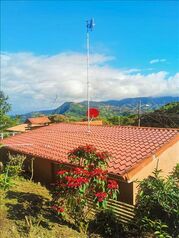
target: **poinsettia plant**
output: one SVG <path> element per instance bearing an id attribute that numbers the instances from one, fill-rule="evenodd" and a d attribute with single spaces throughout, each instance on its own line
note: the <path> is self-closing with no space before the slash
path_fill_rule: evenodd
<path id="1" fill-rule="evenodd" d="M 109 198 L 117 199 L 118 189 L 118 183 L 114 180 L 108 178 L 107 164 L 109 159 L 109 155 L 107 151 L 99 152 L 93 145 L 88 145 L 84 146 L 80 146 L 73 150 L 68 153 L 68 158 L 70 162 L 71 166 L 67 169 L 61 168 L 56 173 L 57 179 L 53 193 L 53 208 L 57 213 L 59 215 L 63 217 L 65 212 L 71 216 L 69 217 L 73 217 L 76 224 L 80 229 L 86 230 L 88 225 L 88 215 L 91 208 L 89 205 L 89 199 L 91 199 L 94 207 L 96 206 L 99 208 L 106 208 L 107 202 Z"/>

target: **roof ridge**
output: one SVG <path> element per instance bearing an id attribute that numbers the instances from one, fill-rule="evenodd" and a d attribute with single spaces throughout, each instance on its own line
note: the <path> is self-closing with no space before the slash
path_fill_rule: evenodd
<path id="1" fill-rule="evenodd" d="M 45 118 L 43 117 L 48 118 L 48 116 L 39 116 L 37 117 L 29 117 L 26 119 L 32 119 L 41 118 Z"/>
<path id="2" fill-rule="evenodd" d="M 163 131 L 169 131 L 178 132 L 179 134 L 179 128 L 165 128 L 147 127 L 129 126 L 113 125 L 115 126 L 105 125 L 93 125 L 90 127 L 94 128 L 98 127 L 99 128 L 109 128 L 113 129 L 120 128 L 128 128 L 134 130 L 142 131 L 143 130 Z M 30 130 L 25 132 L 25 134 L 31 134 L 35 133 L 42 132 L 51 131 L 48 129 L 53 128 L 62 125 L 72 126 L 78 128 L 84 128 L 87 126 L 85 125 L 81 125 L 73 123 L 61 122 L 57 123 L 53 123 L 47 126 L 41 127 L 34 130 Z M 16 137 L 23 135 L 21 134 L 17 134 L 13 136 Z M 106 138 L 107 136 L 100 135 L 101 137 L 105 137 Z M 90 132 L 92 133 L 94 137 L 94 135 L 93 131 Z M 70 133 L 69 132 L 67 129 L 66 132 Z M 79 133 L 79 131 L 76 131 L 76 133 Z M 65 131 L 60 131 L 61 133 Z M 9 138 L 6 138 L 3 140 L 7 139 Z M 83 132 L 85 132 L 84 130 Z M 73 133 L 75 133 L 74 131 Z M 89 132 L 88 134 L 90 134 Z M 108 137 L 110 137 L 109 135 Z"/>
<path id="3" fill-rule="evenodd" d="M 113 128 L 126 128 L 139 129 L 137 130 L 142 129 L 150 130 L 151 129 L 156 130 L 154 129 L 159 130 L 164 130 L 175 131 L 179 131 L 179 128 L 170 128 L 154 127 L 149 127 L 145 126 L 147 127 L 142 126 L 138 127 L 140 126 L 126 125 L 89 125 L 92 127 L 98 127 Z M 85 125 L 81 124 L 76 124 L 76 122 L 69 122 L 71 123 L 65 122 L 61 122 L 57 123 L 53 123 L 49 126 L 53 126 L 61 124 L 66 125 L 71 125 L 81 127 L 87 127 L 87 125 L 83 124 Z M 38 128 L 41 129 L 43 128 Z"/>

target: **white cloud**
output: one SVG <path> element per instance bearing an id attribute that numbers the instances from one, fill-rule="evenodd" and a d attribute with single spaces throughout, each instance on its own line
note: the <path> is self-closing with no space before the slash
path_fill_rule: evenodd
<path id="1" fill-rule="evenodd" d="M 152 64 L 164 62 L 168 61 L 165 59 L 154 59 L 152 60 L 148 63 Z"/>
<path id="2" fill-rule="evenodd" d="M 72 53 L 64 53 L 52 56 L 39 56 L 29 53 L 3 53 L 1 56 L 1 62 L 2 70 L 1 74 L 2 84 L 2 88 L 9 97 L 13 106 L 13 112 L 25 112 L 47 108 L 54 108 L 65 101 L 80 101 L 86 99 L 86 56 L 83 54 L 71 52 Z M 179 73 L 170 77 L 166 72 L 162 71 L 155 73 L 144 74 L 140 69 L 133 69 L 123 70 L 109 66 L 107 62 L 114 58 L 109 56 L 100 54 L 95 54 L 90 57 L 91 66 L 89 74 L 91 83 L 91 99 L 96 100 L 119 99 L 127 97 L 148 96 L 171 95 L 176 95 L 179 91 Z"/>
<path id="3" fill-rule="evenodd" d="M 141 69 L 133 68 L 131 69 L 129 69 L 122 72 L 128 73 L 132 73 L 141 72 Z"/>

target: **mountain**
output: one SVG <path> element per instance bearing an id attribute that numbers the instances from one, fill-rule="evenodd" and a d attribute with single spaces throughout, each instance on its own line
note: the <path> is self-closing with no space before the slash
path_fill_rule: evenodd
<path id="1" fill-rule="evenodd" d="M 148 111 L 152 111 L 172 102 L 179 102 L 179 97 L 166 96 L 162 97 L 148 97 L 128 98 L 120 100 L 115 100 L 101 101 L 99 102 L 95 101 L 91 101 L 89 106 L 99 108 L 101 117 L 107 117 L 119 115 L 125 115 L 136 114 L 138 110 L 139 103 L 140 101 L 141 107 L 141 111 L 144 112 Z M 80 118 L 84 118 L 86 114 L 87 106 L 87 101 L 83 101 L 79 103 L 70 102 L 66 102 L 60 106 L 55 109 L 38 111 L 39 112 L 32 112 L 25 114 L 21 115 L 21 119 L 24 120 L 29 117 L 33 117 L 38 116 L 42 114 L 44 115 L 61 114 L 68 116 L 76 117 Z"/>
<path id="2" fill-rule="evenodd" d="M 110 100 L 105 102 L 108 104 L 114 106 L 122 106 L 127 105 L 136 106 L 141 100 L 141 104 L 145 105 L 147 104 L 153 109 L 160 107 L 162 105 L 169 104 L 167 103 L 175 102 L 179 101 L 179 97 L 165 96 L 161 97 L 147 97 L 129 98 L 124 99 L 117 101 L 119 100 Z"/>

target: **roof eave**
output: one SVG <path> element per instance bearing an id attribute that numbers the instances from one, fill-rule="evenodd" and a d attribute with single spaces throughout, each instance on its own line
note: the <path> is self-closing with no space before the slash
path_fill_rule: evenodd
<path id="1" fill-rule="evenodd" d="M 131 181 L 134 176 L 135 175 L 140 171 L 147 165 L 151 162 L 152 162 L 153 158 L 155 158 L 157 157 L 173 145 L 179 141 L 179 134 L 178 134 L 174 136 L 170 141 L 166 143 L 153 154 L 149 156 L 148 156 L 144 159 L 131 168 L 122 175 L 123 179 L 129 181 Z"/>

